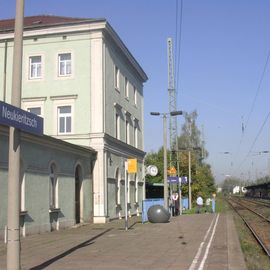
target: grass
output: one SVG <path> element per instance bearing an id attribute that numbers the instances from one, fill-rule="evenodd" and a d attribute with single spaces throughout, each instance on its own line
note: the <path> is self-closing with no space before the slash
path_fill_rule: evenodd
<path id="1" fill-rule="evenodd" d="M 238 234 L 242 250 L 243 251 L 248 270 L 265 270 L 270 269 L 270 261 L 269 257 L 265 254 L 261 247 L 256 240 L 250 231 L 246 226 L 241 218 L 236 214 L 234 214 L 234 218 L 235 224 Z"/>
<path id="2" fill-rule="evenodd" d="M 215 203 L 215 212 L 220 213 L 225 212 L 228 208 L 227 204 L 225 204 L 223 199 L 219 197 L 217 197 Z M 189 209 L 183 211 L 184 214 L 195 214 L 196 212 L 196 204 L 195 202 L 193 203 L 194 207 L 193 208 L 189 210 Z M 201 209 L 201 213 L 207 212 L 206 211 L 206 207 L 204 207 Z"/>
<path id="3" fill-rule="evenodd" d="M 234 221 L 240 242 L 241 248 L 243 252 L 245 260 L 247 267 L 248 270 L 266 270 L 270 269 L 270 259 L 265 253 L 243 221 L 239 216 L 238 214 L 233 211 L 233 215 Z M 225 201 L 221 198 L 222 202 L 223 201 L 224 208 L 231 212 L 230 208 Z"/>

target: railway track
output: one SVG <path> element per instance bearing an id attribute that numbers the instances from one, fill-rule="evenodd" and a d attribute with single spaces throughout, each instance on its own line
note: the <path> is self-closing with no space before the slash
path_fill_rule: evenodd
<path id="1" fill-rule="evenodd" d="M 262 247 L 266 254 L 270 257 L 270 233 L 269 235 L 270 229 L 270 209 L 269 205 L 265 205 L 258 203 L 252 199 L 252 201 L 239 198 L 231 198 L 227 200 L 231 206 L 238 214 L 242 219 L 251 231 L 256 239 Z"/>

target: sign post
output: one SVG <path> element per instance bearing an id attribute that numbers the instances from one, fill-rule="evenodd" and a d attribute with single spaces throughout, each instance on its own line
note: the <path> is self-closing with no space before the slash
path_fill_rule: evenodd
<path id="1" fill-rule="evenodd" d="M 8 175 L 8 206 L 7 229 L 7 270 L 19 270 L 21 265 L 20 260 L 20 226 L 19 222 L 20 212 L 20 183 L 19 179 L 20 173 L 20 131 L 13 127 L 9 127 L 9 152 Z M 17 107 L 21 107 L 21 92 L 22 70 L 23 42 L 23 29 L 24 7 L 24 0 L 16 0 L 16 13 L 14 35 L 13 65 L 12 78 L 12 104 Z"/>
<path id="2" fill-rule="evenodd" d="M 125 229 L 127 232 L 128 228 L 128 174 L 137 173 L 137 159 L 127 159 L 129 160 L 125 161 L 125 196 Z"/>
<path id="3" fill-rule="evenodd" d="M 126 160 L 125 163 L 124 169 L 125 173 L 125 180 L 124 178 L 125 182 L 125 229 L 127 232 L 128 228 L 128 204 L 127 206 L 128 202 L 128 182 L 127 184 L 128 178 L 127 174 L 128 172 L 128 165 Z"/>

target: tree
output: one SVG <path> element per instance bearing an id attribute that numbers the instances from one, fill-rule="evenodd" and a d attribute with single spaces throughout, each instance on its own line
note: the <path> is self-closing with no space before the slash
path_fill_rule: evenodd
<path id="1" fill-rule="evenodd" d="M 188 153 L 190 150 L 191 158 L 191 180 L 192 198 L 195 200 L 199 192 L 205 198 L 210 196 L 216 191 L 214 178 L 211 171 L 211 165 L 204 163 L 203 159 L 207 157 L 208 153 L 205 148 L 204 142 L 201 138 L 201 133 L 196 124 L 197 117 L 198 115 L 196 111 L 194 111 L 190 113 L 185 113 L 185 122 L 182 127 L 182 131 L 178 139 L 178 143 L 180 154 L 180 175 L 188 175 L 189 166 L 188 161 Z M 188 195 L 188 186 L 183 186 L 182 192 L 184 197 Z"/>
<path id="2" fill-rule="evenodd" d="M 208 153 L 205 148 L 203 139 L 202 141 L 201 138 L 201 133 L 196 124 L 196 120 L 198 116 L 197 112 L 193 110 L 193 112 L 184 114 L 185 119 L 185 123 L 183 124 L 180 136 L 178 138 L 178 148 L 181 149 L 199 149 L 201 150 L 197 152 L 198 159 L 207 158 L 208 154 Z"/>
<path id="3" fill-rule="evenodd" d="M 148 153 L 145 158 L 145 166 L 154 165 L 158 168 L 158 172 L 157 176 L 154 177 L 149 175 L 146 175 L 146 182 L 153 183 L 163 183 L 163 178 L 164 180 L 163 173 L 163 147 L 159 149 L 157 153 L 153 152 Z"/>
<path id="4" fill-rule="evenodd" d="M 225 195 L 228 194 L 232 193 L 233 192 L 233 188 L 236 186 L 241 186 L 241 180 L 237 178 L 231 177 L 227 178 L 223 181 L 222 187 L 222 191 Z"/>
<path id="5" fill-rule="evenodd" d="M 178 149 L 173 153 L 168 152 L 168 162 L 171 158 L 170 164 L 177 168 L 177 160 L 179 163 L 179 169 L 178 176 L 188 176 L 189 172 L 189 168 L 188 151 L 191 150 L 191 160 L 192 198 L 196 199 L 197 194 L 200 192 L 204 198 L 211 196 L 216 190 L 215 184 L 210 165 L 205 163 L 203 159 L 209 155 L 205 148 L 204 143 L 201 139 L 201 131 L 196 127 L 197 112 L 194 111 L 189 114 L 185 112 L 185 122 L 182 127 L 180 136 L 177 138 L 178 142 Z M 163 183 L 163 147 L 161 147 L 156 154 L 154 151 L 146 155 L 145 161 L 145 165 L 155 165 L 158 169 L 158 175 L 154 177 L 150 176 L 146 176 L 146 181 L 148 182 Z M 188 196 L 188 185 L 182 185 L 182 192 L 183 196 Z"/>

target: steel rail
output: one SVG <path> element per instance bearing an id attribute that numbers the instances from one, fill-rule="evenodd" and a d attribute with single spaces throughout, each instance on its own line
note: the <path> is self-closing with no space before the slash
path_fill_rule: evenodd
<path id="1" fill-rule="evenodd" d="M 240 200 L 237 201 L 233 199 L 230 199 L 233 201 L 237 203 L 250 211 L 259 216 L 265 220 L 270 223 L 270 219 L 268 218 L 267 218 L 254 210 L 249 207 L 248 207 L 244 205 L 240 202 L 238 201 Z"/>
<path id="2" fill-rule="evenodd" d="M 261 246 L 269 258 L 270 256 L 270 250 L 268 250 L 268 249 L 260 238 L 258 234 L 256 232 L 248 222 L 239 212 L 236 208 L 230 201 L 228 198 L 227 201 L 244 222 L 246 225 L 250 230 L 254 236 L 257 241 Z M 237 204 L 241 206 L 250 211 L 250 210 L 251 209 L 247 208 L 241 204 L 232 200 L 233 201 Z M 253 211 L 252 211 L 253 213 L 255 212 Z M 259 214 L 258 216 L 260 216 Z"/>

